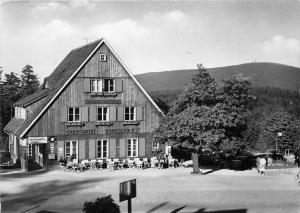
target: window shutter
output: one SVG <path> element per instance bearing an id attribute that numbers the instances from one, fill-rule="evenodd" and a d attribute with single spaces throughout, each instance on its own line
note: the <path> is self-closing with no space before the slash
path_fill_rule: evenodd
<path id="1" fill-rule="evenodd" d="M 87 93 L 91 92 L 90 79 L 91 78 L 85 78 L 84 81 L 84 92 L 89 92 Z"/>
<path id="2" fill-rule="evenodd" d="M 78 145 L 79 158 L 77 157 L 79 160 L 84 160 L 85 158 L 85 140 L 79 140 L 78 143 L 77 147 Z"/>
<path id="3" fill-rule="evenodd" d="M 81 121 L 83 122 L 87 122 L 88 120 L 88 107 L 82 107 L 81 110 Z"/>
<path id="4" fill-rule="evenodd" d="M 97 110 L 96 106 L 91 106 L 90 108 L 89 121 L 97 121 Z"/>
<path id="5" fill-rule="evenodd" d="M 116 121 L 116 107 L 109 107 L 109 121 Z"/>
<path id="6" fill-rule="evenodd" d="M 67 107 L 63 107 L 60 111 L 61 115 L 61 122 L 67 122 L 68 120 L 67 116 L 68 118 L 68 108 Z"/>
<path id="7" fill-rule="evenodd" d="M 121 138 L 120 141 L 120 158 L 122 158 L 126 157 L 126 147 L 125 138 Z"/>
<path id="8" fill-rule="evenodd" d="M 141 121 L 139 120 L 143 120 L 143 107 L 137 107 L 136 110 L 137 115 L 136 116 L 136 120 Z"/>
<path id="9" fill-rule="evenodd" d="M 96 152 L 96 141 L 94 140 L 89 140 L 89 159 L 95 159 L 96 158 L 96 154 L 95 156 Z"/>
<path id="10" fill-rule="evenodd" d="M 145 138 L 139 138 L 138 144 L 139 142 L 138 148 L 139 148 L 138 152 L 138 156 L 140 157 L 144 157 L 145 155 L 145 144 L 146 146 L 145 142 Z"/>
<path id="11" fill-rule="evenodd" d="M 116 139 L 110 139 L 109 142 L 109 158 L 116 158 Z"/>
<path id="12" fill-rule="evenodd" d="M 118 107 L 118 121 L 123 121 L 124 119 L 124 107 Z"/>
<path id="13" fill-rule="evenodd" d="M 123 92 L 123 83 L 122 79 L 118 78 L 115 80 L 115 91 L 118 92 Z"/>

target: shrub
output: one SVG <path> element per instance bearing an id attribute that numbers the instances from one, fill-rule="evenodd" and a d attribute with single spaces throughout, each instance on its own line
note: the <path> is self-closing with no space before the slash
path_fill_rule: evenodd
<path id="1" fill-rule="evenodd" d="M 100 198 L 98 198 L 94 201 L 86 201 L 83 206 L 83 212 L 86 213 L 120 213 L 120 209 L 119 207 L 114 201 L 111 196 L 112 195 L 108 195 Z"/>

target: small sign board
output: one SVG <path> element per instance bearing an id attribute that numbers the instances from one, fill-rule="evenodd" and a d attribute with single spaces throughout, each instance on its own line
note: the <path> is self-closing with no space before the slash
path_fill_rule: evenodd
<path id="1" fill-rule="evenodd" d="M 47 137 L 28 137 L 28 143 L 31 144 L 46 144 L 47 142 Z"/>
<path id="2" fill-rule="evenodd" d="M 55 158 L 55 154 L 48 154 L 48 159 L 54 160 Z"/>
<path id="3" fill-rule="evenodd" d="M 134 180 L 131 180 L 123 182 L 120 183 L 120 191 L 119 196 L 120 202 L 131 199 L 132 198 L 136 197 L 136 179 L 132 179 Z"/>

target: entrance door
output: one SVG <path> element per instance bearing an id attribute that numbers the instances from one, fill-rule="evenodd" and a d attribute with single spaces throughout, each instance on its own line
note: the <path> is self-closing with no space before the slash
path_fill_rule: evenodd
<path id="1" fill-rule="evenodd" d="M 46 144 L 36 144 L 34 145 L 35 149 L 34 149 L 36 154 L 35 155 L 35 162 L 39 164 L 41 167 L 45 167 L 46 159 Z"/>
<path id="2" fill-rule="evenodd" d="M 68 141 L 66 142 L 65 143 L 65 157 L 68 158 L 77 159 L 78 161 L 78 141 Z"/>

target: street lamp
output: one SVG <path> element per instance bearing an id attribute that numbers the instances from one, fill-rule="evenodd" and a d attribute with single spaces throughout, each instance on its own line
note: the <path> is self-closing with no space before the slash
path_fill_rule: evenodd
<path id="1" fill-rule="evenodd" d="M 278 143 L 277 136 L 280 137 L 282 136 L 282 132 L 277 132 L 276 137 L 276 152 L 278 149 Z"/>

